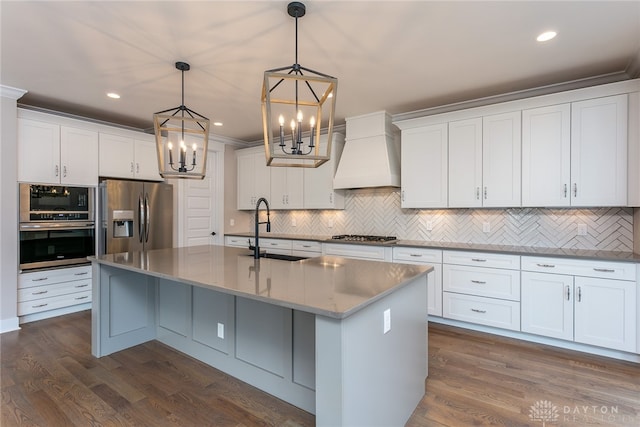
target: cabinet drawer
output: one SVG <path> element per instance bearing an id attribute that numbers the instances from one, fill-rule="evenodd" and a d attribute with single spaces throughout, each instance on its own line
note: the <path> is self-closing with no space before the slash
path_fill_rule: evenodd
<path id="1" fill-rule="evenodd" d="M 250 240 L 252 245 L 253 243 L 253 238 L 246 237 L 232 236 L 226 236 L 225 239 L 225 246 L 248 248 Z"/>
<path id="2" fill-rule="evenodd" d="M 91 302 L 92 298 L 92 292 L 90 290 L 71 294 L 58 296 L 56 297 L 18 303 L 18 316 L 22 316 L 35 313 L 61 308 L 86 303 Z"/>
<path id="3" fill-rule="evenodd" d="M 84 291 L 90 291 L 92 288 L 92 283 L 91 279 L 86 279 L 76 281 L 40 286 L 19 289 L 17 297 L 19 303 L 22 302 L 35 300 L 69 294 Z"/>
<path id="4" fill-rule="evenodd" d="M 425 264 L 442 263 L 442 250 L 434 249 L 403 247 L 393 247 L 393 261 L 396 262 L 425 263 Z"/>
<path id="5" fill-rule="evenodd" d="M 290 240 L 261 238 L 259 240 L 259 245 L 261 250 L 264 250 L 268 253 L 280 254 L 287 255 L 291 255 L 292 244 Z"/>
<path id="6" fill-rule="evenodd" d="M 292 241 L 292 251 L 300 251 L 322 253 L 322 244 L 317 241 L 307 241 L 296 240 Z"/>
<path id="7" fill-rule="evenodd" d="M 517 302 L 494 299 L 482 297 L 443 292 L 443 317 L 463 321 L 495 327 L 519 331 L 520 329 L 520 304 Z"/>
<path id="8" fill-rule="evenodd" d="M 324 244 L 324 254 L 329 255 L 346 257 L 347 258 L 361 259 L 368 260 L 368 259 L 375 260 L 385 261 L 385 248 L 381 246 L 355 245 L 344 244 Z"/>
<path id="9" fill-rule="evenodd" d="M 516 255 L 510 255 L 489 253 L 477 252 L 455 251 L 443 251 L 443 263 L 473 266 L 496 268 L 511 269 L 516 270 L 520 269 L 520 256 Z"/>
<path id="10" fill-rule="evenodd" d="M 22 273 L 18 275 L 18 289 L 40 286 L 83 279 L 91 279 L 91 265 L 76 267 L 56 269 L 33 272 Z"/>
<path id="11" fill-rule="evenodd" d="M 510 270 L 443 264 L 443 290 L 448 291 L 480 296 L 498 298 L 516 301 L 520 301 L 520 272 L 516 270 Z"/>
<path id="12" fill-rule="evenodd" d="M 522 271 L 528 271 L 570 275 L 636 281 L 636 263 L 631 263 L 615 262 L 592 260 L 583 260 L 559 258 L 539 257 L 534 257 L 524 256 L 522 259 Z"/>

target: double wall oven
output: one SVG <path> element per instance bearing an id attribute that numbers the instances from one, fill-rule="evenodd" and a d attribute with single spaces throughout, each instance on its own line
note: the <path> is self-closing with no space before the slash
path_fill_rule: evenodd
<path id="1" fill-rule="evenodd" d="M 87 256 L 95 255 L 95 241 L 94 188 L 27 184 L 22 183 L 19 190 L 20 203 L 19 246 L 19 269 L 26 270 L 87 263 Z"/>

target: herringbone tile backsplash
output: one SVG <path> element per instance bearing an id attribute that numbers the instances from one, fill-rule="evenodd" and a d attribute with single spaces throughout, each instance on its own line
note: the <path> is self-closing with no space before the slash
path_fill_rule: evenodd
<path id="1" fill-rule="evenodd" d="M 339 234 L 395 235 L 400 239 L 429 241 L 567 248 L 593 250 L 633 251 L 633 210 L 629 208 L 549 209 L 535 208 L 419 210 L 401 208 L 399 190 L 379 189 L 346 191 L 345 210 L 333 211 L 277 211 L 272 213 L 272 231 L 277 233 L 298 234 L 325 236 Z M 586 235 L 578 235 L 578 224 L 586 225 Z M 483 226 L 488 223 L 491 231 L 483 233 Z"/>

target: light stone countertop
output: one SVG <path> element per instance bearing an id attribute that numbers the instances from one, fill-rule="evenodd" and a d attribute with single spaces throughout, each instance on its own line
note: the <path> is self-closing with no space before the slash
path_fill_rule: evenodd
<path id="1" fill-rule="evenodd" d="M 248 250 L 214 245 L 111 254 L 89 258 L 94 262 L 214 290 L 315 314 L 340 319 L 345 318 L 408 283 L 413 279 L 432 270 L 433 267 L 348 259 L 339 257 L 322 256 L 295 262 L 262 258 L 256 261 Z"/>
<path id="2" fill-rule="evenodd" d="M 318 241 L 324 243 L 330 243 L 360 245 L 369 245 L 389 247 L 408 247 L 453 250 L 475 251 L 493 253 L 509 254 L 525 256 L 538 256 L 597 260 L 640 263 L 640 254 L 632 252 L 576 249 L 564 248 L 554 248 L 508 245 L 499 245 L 468 243 L 410 240 L 401 239 L 392 244 L 386 243 L 332 240 L 330 236 L 319 236 L 272 233 L 260 233 L 260 239 L 272 238 L 277 239 L 300 240 Z M 225 236 L 254 237 L 252 232 L 225 233 Z"/>

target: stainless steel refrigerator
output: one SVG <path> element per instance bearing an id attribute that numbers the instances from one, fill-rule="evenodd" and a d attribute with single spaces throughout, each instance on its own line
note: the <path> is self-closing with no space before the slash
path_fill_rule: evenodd
<path id="1" fill-rule="evenodd" d="M 173 244 L 173 188 L 172 184 L 121 180 L 105 180 L 100 183 L 100 223 L 101 231 L 100 236 L 102 241 L 99 246 L 99 253 L 104 254 L 146 250 L 151 249 L 171 248 Z"/>

